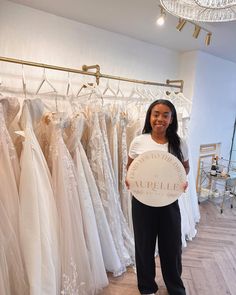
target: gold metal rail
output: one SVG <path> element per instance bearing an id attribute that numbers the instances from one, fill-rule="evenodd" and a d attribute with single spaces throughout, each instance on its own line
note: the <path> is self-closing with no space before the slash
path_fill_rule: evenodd
<path id="1" fill-rule="evenodd" d="M 183 91 L 183 87 L 184 81 L 182 80 L 166 80 L 166 83 L 162 83 L 142 80 L 132 79 L 127 78 L 123 77 L 110 75 L 101 73 L 99 65 L 90 65 L 92 66 L 83 65 L 82 70 L 64 67 L 46 64 L 16 59 L 12 58 L 4 57 L 0 57 L 0 61 L 30 66 L 37 67 L 54 70 L 67 72 L 79 74 L 92 76 L 96 77 L 96 83 L 99 84 L 100 77 L 101 78 L 103 78 L 116 80 L 134 83 L 148 85 L 167 87 L 170 87 L 180 89 L 180 93 L 181 92 Z M 88 70 L 92 70 L 95 69 L 95 72 L 92 72 Z"/>

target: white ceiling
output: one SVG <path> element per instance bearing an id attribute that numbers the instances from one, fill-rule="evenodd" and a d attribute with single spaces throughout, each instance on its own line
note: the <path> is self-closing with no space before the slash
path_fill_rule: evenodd
<path id="1" fill-rule="evenodd" d="M 194 26 L 188 23 L 180 33 L 175 29 L 178 19 L 168 13 L 165 25 L 162 27 L 158 27 L 155 22 L 159 13 L 159 0 L 49 0 L 13 0 L 13 2 L 27 6 L 83 23 L 88 24 L 107 30 L 125 35 L 140 40 L 182 52 L 193 50 L 201 50 L 226 59 L 236 62 L 236 22 L 207 24 L 205 23 L 201 25 L 213 32 L 213 36 L 211 46 L 206 47 L 204 41 L 206 33 L 202 31 L 197 40 L 192 37 Z"/>

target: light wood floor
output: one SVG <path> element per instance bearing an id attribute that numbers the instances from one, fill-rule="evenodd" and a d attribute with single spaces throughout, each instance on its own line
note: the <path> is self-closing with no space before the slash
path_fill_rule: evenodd
<path id="1" fill-rule="evenodd" d="M 205 202 L 200 204 L 201 220 L 197 227 L 198 232 L 196 237 L 193 241 L 189 241 L 187 247 L 183 249 L 183 254 L 182 258 L 183 264 L 183 272 L 182 276 L 186 289 L 188 295 L 236 295 L 236 208 L 231 209 L 228 204 L 221 215 L 219 207 L 209 202 Z M 139 295 L 136 285 L 136 276 L 133 270 L 129 269 L 127 273 L 118 278 L 109 277 L 110 283 L 109 285 L 100 295 Z M 157 257 L 156 261 L 157 269 L 157 276 L 156 280 L 159 286 L 159 295 L 168 295 L 161 274 L 159 260 Z"/>

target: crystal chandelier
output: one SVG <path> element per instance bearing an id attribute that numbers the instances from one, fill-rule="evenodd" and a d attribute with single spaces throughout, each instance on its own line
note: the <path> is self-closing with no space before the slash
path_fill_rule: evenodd
<path id="1" fill-rule="evenodd" d="M 203 22 L 223 22 L 232 21 L 236 20 L 236 0 L 160 0 L 161 4 L 165 9 L 168 12 L 178 17 L 183 18 L 189 20 Z"/>

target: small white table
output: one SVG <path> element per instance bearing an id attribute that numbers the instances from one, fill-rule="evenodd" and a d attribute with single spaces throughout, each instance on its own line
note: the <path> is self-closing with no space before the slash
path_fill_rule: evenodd
<path id="1" fill-rule="evenodd" d="M 227 195 L 226 193 L 227 189 L 227 183 L 232 180 L 234 180 L 235 179 L 230 176 L 231 175 L 223 176 L 222 175 L 217 173 L 215 176 L 211 175 L 209 171 L 206 175 L 209 180 L 209 193 L 208 197 L 211 198 L 212 194 L 213 190 L 214 191 L 216 184 L 217 184 L 223 187 L 223 199 L 222 201 L 220 210 L 221 214 L 223 213 L 224 203 L 226 199 Z M 231 188 L 235 191 L 235 184 L 234 187 Z M 233 208 L 233 203 L 231 203 L 231 208 Z M 232 190 L 231 191 L 232 193 Z"/>

